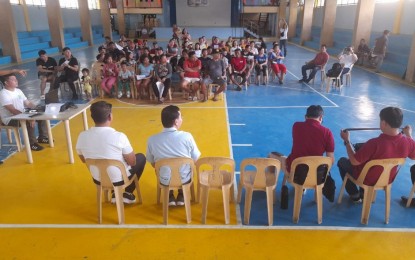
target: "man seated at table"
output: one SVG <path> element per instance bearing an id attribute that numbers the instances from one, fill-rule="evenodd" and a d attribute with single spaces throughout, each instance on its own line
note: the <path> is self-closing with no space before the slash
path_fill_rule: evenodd
<path id="1" fill-rule="evenodd" d="M 10 74 L 3 76 L 4 82 L 3 81 L 4 87 L 0 92 L 0 114 L 1 120 L 4 125 L 13 126 L 19 126 L 19 121 L 17 120 L 10 119 L 11 116 L 23 113 L 26 108 L 35 108 L 35 105 L 27 99 L 23 92 L 18 88 L 18 82 L 15 76 Z M 35 151 L 39 151 L 44 148 L 38 144 L 41 143 L 49 143 L 45 121 L 39 121 L 31 120 L 27 122 L 27 127 L 30 145 L 31 150 Z M 36 121 L 38 124 L 39 137 L 37 139 L 35 133 L 35 125 Z"/>
<path id="2" fill-rule="evenodd" d="M 124 164 L 128 178 L 132 178 L 135 174 L 139 180 L 145 167 L 146 160 L 145 156 L 140 153 L 135 154 L 131 145 L 127 137 L 124 133 L 119 132 L 112 128 L 111 124 L 113 120 L 112 109 L 112 105 L 104 101 L 99 101 L 91 105 L 91 116 L 96 126 L 84 131 L 79 135 L 76 147 L 77 152 L 82 162 L 85 162 L 85 159 L 108 159 L 119 160 Z M 123 194 L 123 202 L 128 204 L 135 203 L 136 199 L 133 193 L 135 189 L 135 184 L 133 181 L 125 190 Z M 111 180 L 115 186 L 119 186 L 124 184 L 121 173 L 109 176 Z M 93 173 L 93 182 L 100 185 L 99 175 Z M 115 196 L 113 192 L 111 202 L 115 204 Z"/>

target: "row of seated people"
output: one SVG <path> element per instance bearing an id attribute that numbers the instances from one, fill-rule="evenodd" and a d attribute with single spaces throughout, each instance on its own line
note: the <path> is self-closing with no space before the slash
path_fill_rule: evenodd
<path id="1" fill-rule="evenodd" d="M 171 189 L 170 184 L 179 189 L 178 196 L 174 197 L 173 191 L 164 194 L 164 210 L 167 210 L 167 206 L 186 205 L 186 212 L 189 208 L 189 187 L 193 181 L 194 169 L 188 163 L 198 162 L 201 155 L 195 140 L 191 133 L 179 131 L 184 119 L 178 106 L 165 106 L 161 112 L 161 120 L 164 128 L 161 133 L 155 134 L 148 139 L 146 155 L 139 153 L 135 154 L 127 137 L 123 134 L 110 127 L 113 119 L 112 114 L 112 105 L 104 101 L 99 101 L 91 105 L 91 115 L 95 123 L 95 127 L 81 133 L 76 146 L 77 151 L 82 161 L 90 165 L 89 159 L 106 159 L 121 160 L 124 164 L 126 172 L 125 180 L 133 178 L 140 179 L 147 161 L 156 169 L 158 180 L 158 189 Z M 251 203 L 251 198 L 252 190 L 259 188 L 254 184 L 267 183 L 267 193 L 269 214 L 272 214 L 272 202 L 278 174 L 280 168 L 285 175 L 283 188 L 287 179 L 296 188 L 295 197 L 299 197 L 300 205 L 304 187 L 316 189 L 316 197 L 318 208 L 318 224 L 322 222 L 321 189 L 328 178 L 328 173 L 334 162 L 334 138 L 330 129 L 322 125 L 324 114 L 323 108 L 319 105 L 311 105 L 307 109 L 304 121 L 294 123 L 292 128 L 293 140 L 291 152 L 287 157 L 277 152 L 271 153 L 269 157 L 276 159 L 273 164 L 270 160 L 267 165 L 262 165 L 251 176 L 245 172 L 245 166 L 241 164 L 241 175 L 238 194 L 238 203 L 240 199 L 242 186 L 246 188 L 246 203 Z M 374 198 L 374 189 L 383 182 L 382 189 L 389 189 L 398 172 L 396 166 L 404 163 L 406 156 L 415 160 L 415 142 L 412 138 L 412 130 L 411 126 L 405 126 L 402 134 L 400 129 L 403 119 L 402 110 L 396 107 L 386 107 L 379 112 L 381 136 L 368 140 L 359 150 L 355 151 L 350 141 L 349 132 L 341 130 L 340 136 L 344 142 L 348 157 L 340 158 L 337 164 L 343 182 L 343 186 L 339 198 L 340 202 L 344 187 L 354 203 L 364 203 L 362 218 L 362 223 L 367 224 L 370 206 Z M 125 186 L 125 193 L 119 202 L 134 203 L 136 197 L 132 194 L 135 189 L 137 183 L 129 182 Z M 163 160 L 179 157 L 187 159 L 185 167 L 178 167 L 184 163 L 175 166 L 167 165 L 163 167 Z M 111 172 L 110 177 L 114 186 L 119 186 L 124 184 L 122 175 Z M 113 146 L 113 142 L 122 143 L 123 147 L 118 146 L 110 155 L 101 149 L 106 146 Z M 90 169 L 95 183 L 100 186 L 101 176 L 97 172 Z M 334 200 L 334 184 L 332 184 L 332 192 L 324 192 L 330 201 Z M 299 205 L 294 205 L 294 222 L 298 222 Z M 306 168 L 297 161 L 303 157 L 309 157 Z M 244 223 L 249 224 L 249 209 L 245 208 Z M 268 175 L 266 180 L 255 182 L 255 178 L 263 174 Z M 375 160 L 378 167 L 367 167 Z M 113 195 L 114 203 L 121 194 Z M 387 205 L 386 223 L 388 222 L 389 214 Z M 356 184 L 360 185 L 365 191 L 359 190 Z M 308 174 L 313 174 L 314 178 L 310 178 Z M 364 180 L 360 180 L 360 175 L 364 176 Z M 172 177 L 173 172 L 179 176 Z M 272 226 L 272 215 L 269 219 Z M 386 203 L 390 203 L 390 199 L 386 199 Z M 201 185 L 205 185 L 200 178 Z M 233 186 L 231 181 L 228 186 Z M 184 193 L 181 188 L 185 189 Z"/>

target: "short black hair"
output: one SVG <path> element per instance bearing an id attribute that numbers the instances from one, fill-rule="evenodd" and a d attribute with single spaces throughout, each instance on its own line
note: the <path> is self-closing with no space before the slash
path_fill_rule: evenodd
<path id="1" fill-rule="evenodd" d="M 108 103 L 105 101 L 99 101 L 97 102 L 92 104 L 90 109 L 91 111 L 91 116 L 95 123 L 96 124 L 101 124 L 107 122 L 111 113 L 112 109 L 112 104 Z"/>
<path id="2" fill-rule="evenodd" d="M 44 50 L 39 50 L 38 53 L 39 58 L 41 55 L 45 55 L 46 53 L 46 51 Z"/>
<path id="3" fill-rule="evenodd" d="M 87 68 L 83 68 L 81 72 L 83 73 L 86 72 L 89 74 L 89 69 Z"/>
<path id="4" fill-rule="evenodd" d="M 401 109 L 396 107 L 387 107 L 381 110 L 379 115 L 380 119 L 381 120 L 385 121 L 390 127 L 394 128 L 398 128 L 402 125 L 403 119 L 403 114 Z"/>
<path id="5" fill-rule="evenodd" d="M 169 105 L 162 110 L 161 115 L 161 120 L 164 128 L 169 128 L 173 127 L 175 120 L 179 118 L 180 114 L 180 108 L 176 106 L 172 105 Z"/>
<path id="6" fill-rule="evenodd" d="M 327 45 L 326 44 L 322 44 L 321 47 L 322 48 L 323 47 L 327 48 Z"/>
<path id="7" fill-rule="evenodd" d="M 319 105 L 312 105 L 307 108 L 306 118 L 317 118 L 324 115 L 324 113 L 323 108 Z"/>
<path id="8" fill-rule="evenodd" d="M 106 48 L 105 47 L 101 45 L 101 46 L 98 47 L 98 52 L 100 52 L 104 49 L 105 51 Z"/>
<path id="9" fill-rule="evenodd" d="M 4 85 L 5 83 L 11 76 L 16 76 L 12 73 L 8 74 L 7 74 L 0 77 L 0 80 Z"/>
<path id="10" fill-rule="evenodd" d="M 189 58 L 190 57 L 194 55 L 195 55 L 195 51 L 191 51 L 189 52 L 188 53 Z"/>

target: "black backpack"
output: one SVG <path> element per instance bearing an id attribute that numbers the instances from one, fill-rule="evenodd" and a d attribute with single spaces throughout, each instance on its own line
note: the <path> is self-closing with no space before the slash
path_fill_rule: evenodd
<path id="1" fill-rule="evenodd" d="M 334 63 L 332 66 L 332 68 L 328 70 L 327 74 L 326 72 L 327 77 L 338 77 L 340 74 L 342 70 L 342 65 L 339 63 Z"/>

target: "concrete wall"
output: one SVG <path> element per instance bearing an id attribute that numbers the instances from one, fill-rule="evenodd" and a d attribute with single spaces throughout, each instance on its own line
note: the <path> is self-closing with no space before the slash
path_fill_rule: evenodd
<path id="1" fill-rule="evenodd" d="M 208 6 L 204 7 L 189 7 L 186 0 L 177 0 L 176 3 L 177 24 L 182 27 L 193 26 L 218 26 L 231 27 L 231 0 L 208 0 Z"/>

